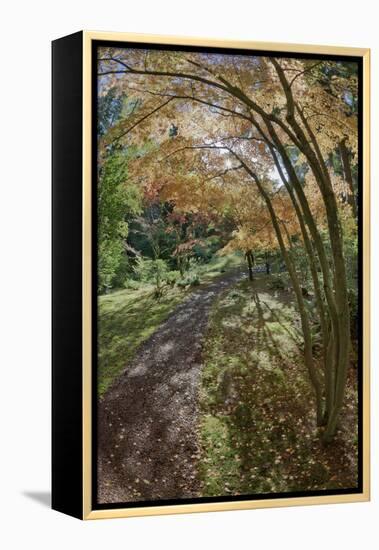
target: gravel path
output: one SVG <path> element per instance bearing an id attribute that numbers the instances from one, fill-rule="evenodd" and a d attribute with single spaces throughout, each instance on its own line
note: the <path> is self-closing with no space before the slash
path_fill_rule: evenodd
<path id="1" fill-rule="evenodd" d="M 197 472 L 197 460 L 199 456 L 199 446 L 197 434 L 198 422 L 198 397 L 202 341 L 207 324 L 210 308 L 217 295 L 230 285 L 243 278 L 244 274 L 235 271 L 192 293 L 141 347 L 125 371 L 107 393 L 98 408 L 98 503 L 108 503 L 192 498 L 200 495 L 200 488 Z"/>

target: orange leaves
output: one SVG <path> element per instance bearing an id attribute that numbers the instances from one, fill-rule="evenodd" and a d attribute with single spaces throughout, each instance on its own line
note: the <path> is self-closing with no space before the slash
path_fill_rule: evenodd
<path id="1" fill-rule="evenodd" d="M 120 119 L 112 126 L 99 144 L 100 160 L 103 151 L 118 146 L 132 152 L 128 161 L 130 179 L 143 189 L 145 203 L 170 202 L 176 214 L 215 216 L 228 221 L 234 230 L 228 246 L 234 248 L 276 248 L 276 241 L 267 212 L 251 174 L 253 170 L 270 197 L 278 218 L 288 236 L 300 234 L 299 224 L 285 188 L 280 188 L 279 175 L 272 154 L 275 140 L 269 132 L 268 121 L 272 123 L 277 139 L 289 151 L 292 163 L 299 172 L 312 213 L 320 226 L 326 222 L 324 203 L 305 156 L 298 153 L 299 140 L 289 126 L 286 90 L 270 58 L 266 57 L 193 52 L 148 50 L 120 48 L 99 48 L 99 95 L 113 87 L 126 100 Z M 288 82 L 295 106 L 294 117 L 311 144 L 326 161 L 343 137 L 354 154 L 357 149 L 357 122 L 352 105 L 357 93 L 357 82 L 353 72 L 333 62 L 287 58 L 277 58 Z M 333 188 L 342 211 L 346 213 L 344 182 L 330 169 Z M 316 146 L 310 135 L 315 135 Z M 247 165 L 250 175 L 245 170 Z"/>

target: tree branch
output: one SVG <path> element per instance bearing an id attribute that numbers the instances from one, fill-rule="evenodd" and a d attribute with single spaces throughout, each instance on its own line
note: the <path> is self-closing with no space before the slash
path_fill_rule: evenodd
<path id="1" fill-rule="evenodd" d="M 157 112 L 163 108 L 169 103 L 171 102 L 173 98 L 170 98 L 165 102 L 160 105 L 147 114 L 142 117 L 131 126 L 125 131 L 123 132 L 111 141 L 111 143 L 116 142 L 117 142 L 126 135 L 130 132 L 138 125 Z"/>

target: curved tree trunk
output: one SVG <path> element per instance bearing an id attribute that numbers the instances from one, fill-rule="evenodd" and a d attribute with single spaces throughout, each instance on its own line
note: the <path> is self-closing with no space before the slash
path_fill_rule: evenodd
<path id="1" fill-rule="evenodd" d="M 357 211 L 357 203 L 355 195 L 354 188 L 353 177 L 349 157 L 349 152 L 346 146 L 346 137 L 339 143 L 339 149 L 343 168 L 344 178 L 348 185 L 349 189 L 348 201 L 352 208 L 353 215 L 356 220 L 358 216 Z"/>
<path id="2" fill-rule="evenodd" d="M 313 360 L 312 339 L 308 313 L 305 306 L 301 286 L 294 265 L 286 248 L 280 227 L 279 221 L 277 217 L 270 198 L 255 173 L 254 174 L 242 160 L 241 163 L 247 172 L 252 177 L 256 184 L 260 193 L 266 204 L 269 212 L 278 243 L 292 283 L 296 298 L 300 315 L 302 328 L 304 339 L 304 350 L 305 362 L 313 388 L 314 388 L 316 399 L 316 407 L 317 425 L 321 427 L 324 417 L 323 392 L 321 381 Z"/>
<path id="3" fill-rule="evenodd" d="M 313 247 L 304 221 L 304 217 L 292 187 L 286 177 L 278 160 L 276 152 L 269 146 L 276 165 L 277 169 L 282 181 L 286 188 L 295 210 L 300 227 L 305 249 L 307 254 L 313 285 L 320 324 L 323 347 L 325 382 L 326 405 L 323 424 L 326 424 L 334 401 L 334 356 L 335 344 L 333 332 L 329 332 L 329 316 L 325 307 L 319 280 Z"/>
<path id="4" fill-rule="evenodd" d="M 310 139 L 309 142 L 305 133 L 296 119 L 294 102 L 291 89 L 283 70 L 275 59 L 271 59 L 276 69 L 287 100 L 287 121 L 293 130 L 300 145 L 300 149 L 306 157 L 317 183 L 324 201 L 327 219 L 334 266 L 335 291 L 338 319 L 338 328 L 339 344 L 337 350 L 337 368 L 335 380 L 335 401 L 325 429 L 324 440 L 329 441 L 334 435 L 337 427 L 338 417 L 343 404 L 347 376 L 350 342 L 350 325 L 346 270 L 343 249 L 343 241 L 342 230 L 338 214 L 338 208 L 328 169 L 322 155 L 315 136 L 304 117 L 302 121 Z M 312 143 L 314 151 L 309 143 Z"/>

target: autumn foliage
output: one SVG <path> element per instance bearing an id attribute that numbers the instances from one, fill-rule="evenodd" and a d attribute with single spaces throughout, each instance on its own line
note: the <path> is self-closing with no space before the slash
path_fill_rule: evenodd
<path id="1" fill-rule="evenodd" d="M 129 238 L 131 228 L 135 231 L 135 242 L 144 235 L 153 260 L 168 260 L 183 275 L 187 265 L 213 234 L 219 238 L 217 254 L 239 251 L 246 256 L 250 268 L 257 255 L 261 258 L 279 257 L 289 276 L 300 317 L 304 343 L 304 359 L 316 400 L 317 422 L 326 443 L 334 437 L 344 399 L 347 375 L 351 359 L 351 326 L 353 298 L 356 294 L 356 258 L 354 254 L 357 232 L 358 144 L 358 65 L 347 59 L 337 61 L 233 54 L 135 49 L 101 48 L 98 53 L 99 101 L 104 106 L 98 144 L 99 188 L 111 185 L 119 166 L 112 158 L 124 158 L 128 169 L 114 187 L 122 196 L 124 210 L 115 227 L 108 221 L 112 213 L 100 210 L 104 225 L 100 247 L 112 241 L 119 257 L 107 261 L 116 273 L 121 260 L 120 242 L 129 261 L 138 254 Z M 312 294 L 320 330 L 322 361 L 315 360 L 313 325 L 307 302 L 307 291 Z M 303 266 L 309 280 L 303 281 Z"/>

